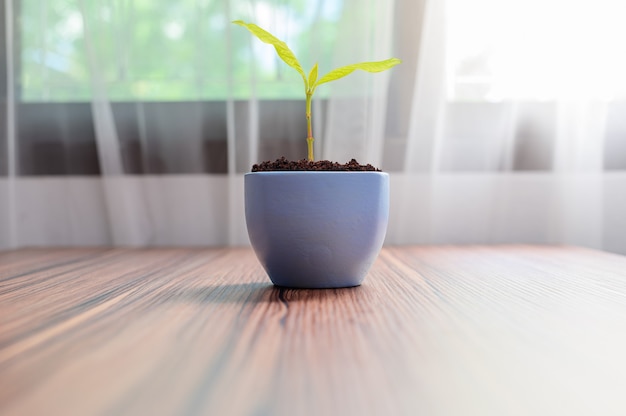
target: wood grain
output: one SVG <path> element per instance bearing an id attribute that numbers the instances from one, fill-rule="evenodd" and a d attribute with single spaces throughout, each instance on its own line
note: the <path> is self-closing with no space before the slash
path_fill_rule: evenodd
<path id="1" fill-rule="evenodd" d="M 29 249 L 0 253 L 0 415 L 155 415 L 534 415 L 543 414 L 626 415 L 626 257 L 573 247 L 477 246 L 473 247 L 386 247 L 362 287 L 334 290 L 291 290 L 272 287 L 250 249 Z"/>

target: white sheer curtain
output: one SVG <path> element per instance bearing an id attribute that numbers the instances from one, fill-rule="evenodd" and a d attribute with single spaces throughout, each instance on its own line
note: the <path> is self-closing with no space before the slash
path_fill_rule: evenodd
<path id="1" fill-rule="evenodd" d="M 304 153 L 304 134 L 290 120 L 300 112 L 295 104 L 276 105 L 263 89 L 267 82 L 276 89 L 295 80 L 273 59 L 273 52 L 228 23 L 239 18 L 259 23 L 294 45 L 307 68 L 322 54 L 321 70 L 358 61 L 400 57 L 405 63 L 389 72 L 375 75 L 358 73 L 328 86 L 314 104 L 315 149 L 319 158 L 343 161 L 355 157 L 392 173 L 392 207 L 387 244 L 526 243 L 574 244 L 626 253 L 626 85 L 620 74 L 626 73 L 626 65 L 620 50 L 625 13 L 619 1 L 576 1 L 408 0 L 226 1 L 191 1 L 173 11 L 154 9 L 148 13 L 163 19 L 162 29 L 175 41 L 182 36 L 192 36 L 197 48 L 187 55 L 168 56 L 164 45 L 163 60 L 179 59 L 180 70 L 172 69 L 172 85 L 189 74 L 192 90 L 173 100 L 186 101 L 181 106 L 154 104 L 155 98 L 144 92 L 164 88 L 148 79 L 131 85 L 137 95 L 120 104 L 119 87 L 137 66 L 129 39 L 140 18 L 140 6 L 111 0 L 67 2 L 66 9 L 55 9 L 52 1 L 5 1 L 6 100 L 1 108 L 5 122 L 0 160 L 0 238 L 0 248 L 47 245 L 247 245 L 243 211 L 243 174 L 257 160 Z M 54 54 L 62 54 L 64 40 L 46 36 L 47 13 L 73 13 L 60 31 L 82 47 L 99 175 L 36 174 L 37 160 L 25 144 L 33 128 L 26 116 L 30 108 L 23 101 L 46 101 L 44 81 L 54 77 Z M 28 50 L 15 17 L 36 9 L 42 48 Z M 33 53 L 38 55 L 44 82 L 28 90 L 27 61 Z M 224 129 L 224 169 L 207 165 L 219 147 L 219 129 Z M 214 87 L 223 96 L 210 105 L 201 91 Z M 210 77 L 219 62 L 231 75 L 218 79 Z M 57 109 L 63 120 L 73 120 L 72 106 Z M 60 136 L 80 140 L 65 131 L 76 124 L 65 122 L 59 128 Z M 207 30 L 217 34 L 224 46 L 207 43 Z M 53 157 L 76 160 L 67 150 L 62 156 L 51 154 L 41 162 L 48 165 Z M 277 83 L 266 79 L 263 69 L 274 68 Z M 332 51 L 321 51 L 324 38 L 331 38 Z M 295 140 L 275 141 L 278 136 L 296 136 Z M 133 160 L 132 143 L 140 148 Z M 158 69 L 166 63 L 146 62 Z M 108 48 L 116 50 L 112 64 Z"/>
<path id="2" fill-rule="evenodd" d="M 397 243 L 496 243 L 515 242 L 576 244 L 625 253 L 626 247 L 623 236 L 626 229 L 620 213 L 626 210 L 623 196 L 626 189 L 624 110 L 626 83 L 621 75 L 626 68 L 624 58 L 618 51 L 625 32 L 619 21 L 626 13 L 622 2 L 508 1 L 479 0 L 468 2 L 449 0 L 426 2 L 412 100 L 403 174 L 395 176 L 394 219 L 389 239 Z"/>

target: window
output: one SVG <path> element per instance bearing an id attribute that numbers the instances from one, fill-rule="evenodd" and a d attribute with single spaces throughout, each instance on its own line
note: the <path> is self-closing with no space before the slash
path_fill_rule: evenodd
<path id="1" fill-rule="evenodd" d="M 311 67 L 315 56 L 322 70 L 330 70 L 338 22 L 343 11 L 343 1 L 309 0 L 282 1 L 166 0 L 17 0 L 15 4 L 15 52 L 19 170 L 20 175 L 99 174 L 100 170 L 91 109 L 94 85 L 101 86 L 110 100 L 126 173 L 224 173 L 227 169 L 227 98 L 233 98 L 237 116 L 245 118 L 250 109 L 247 100 L 251 95 L 261 100 L 259 137 L 269 137 L 258 152 L 261 159 L 281 148 L 287 157 L 300 159 L 302 146 L 292 143 L 306 128 L 300 75 L 279 61 L 271 47 L 259 43 L 244 29 L 229 23 L 235 19 L 253 21 L 286 41 L 306 67 Z M 263 121 L 268 117 L 281 117 L 281 123 Z M 245 155 L 247 150 L 237 148 L 237 156 Z M 321 89 L 316 96 L 323 99 L 325 91 Z"/>
<path id="2" fill-rule="evenodd" d="M 115 101 L 175 101 L 224 100 L 230 96 L 243 99 L 253 94 L 262 99 L 301 98 L 301 80 L 297 73 L 280 63 L 270 47 L 252 39 L 248 32 L 229 23 L 233 19 L 248 19 L 271 31 L 288 43 L 307 67 L 312 66 L 311 57 L 319 59 L 321 68 L 330 69 L 336 26 L 342 10 L 342 1 L 307 0 L 285 3 L 276 1 L 254 2 L 254 10 L 249 2 L 229 2 L 212 0 L 133 0 L 99 0 L 84 2 L 69 0 L 41 1 L 23 0 L 21 4 L 19 34 L 21 41 L 20 58 L 21 98 L 26 102 L 90 101 L 93 76 L 105 85 L 108 98 Z M 249 83 L 252 71 L 255 84 Z M 287 38 L 286 27 L 293 37 Z"/>

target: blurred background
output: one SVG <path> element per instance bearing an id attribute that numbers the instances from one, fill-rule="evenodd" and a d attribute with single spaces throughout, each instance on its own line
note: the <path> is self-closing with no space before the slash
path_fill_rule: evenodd
<path id="1" fill-rule="evenodd" d="M 0 7 L 0 248 L 91 245 L 153 246 L 248 244 L 243 213 L 243 175 L 255 162 L 283 157 L 306 158 L 303 88 L 300 76 L 276 57 L 273 48 L 254 39 L 246 30 L 230 23 L 233 19 L 254 22 L 289 43 L 307 71 L 317 61 L 322 74 L 338 66 L 396 56 L 404 63 L 381 74 L 358 73 L 319 88 L 312 107 L 317 158 L 344 162 L 352 158 L 379 166 L 391 174 L 392 198 L 387 244 L 456 244 L 513 243 L 574 244 L 626 254 L 626 56 L 622 42 L 626 39 L 626 4 L 621 0 L 183 0 L 5 0 Z"/>

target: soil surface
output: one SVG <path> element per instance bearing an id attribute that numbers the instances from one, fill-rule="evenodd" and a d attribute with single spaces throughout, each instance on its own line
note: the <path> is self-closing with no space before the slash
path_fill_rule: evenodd
<path id="1" fill-rule="evenodd" d="M 381 170 L 369 164 L 365 165 L 361 165 L 354 159 L 346 163 L 342 164 L 325 160 L 314 161 L 312 162 L 305 159 L 294 161 L 289 160 L 283 157 L 274 161 L 267 161 L 253 165 L 252 172 L 279 171 L 375 171 L 380 172 Z"/>

